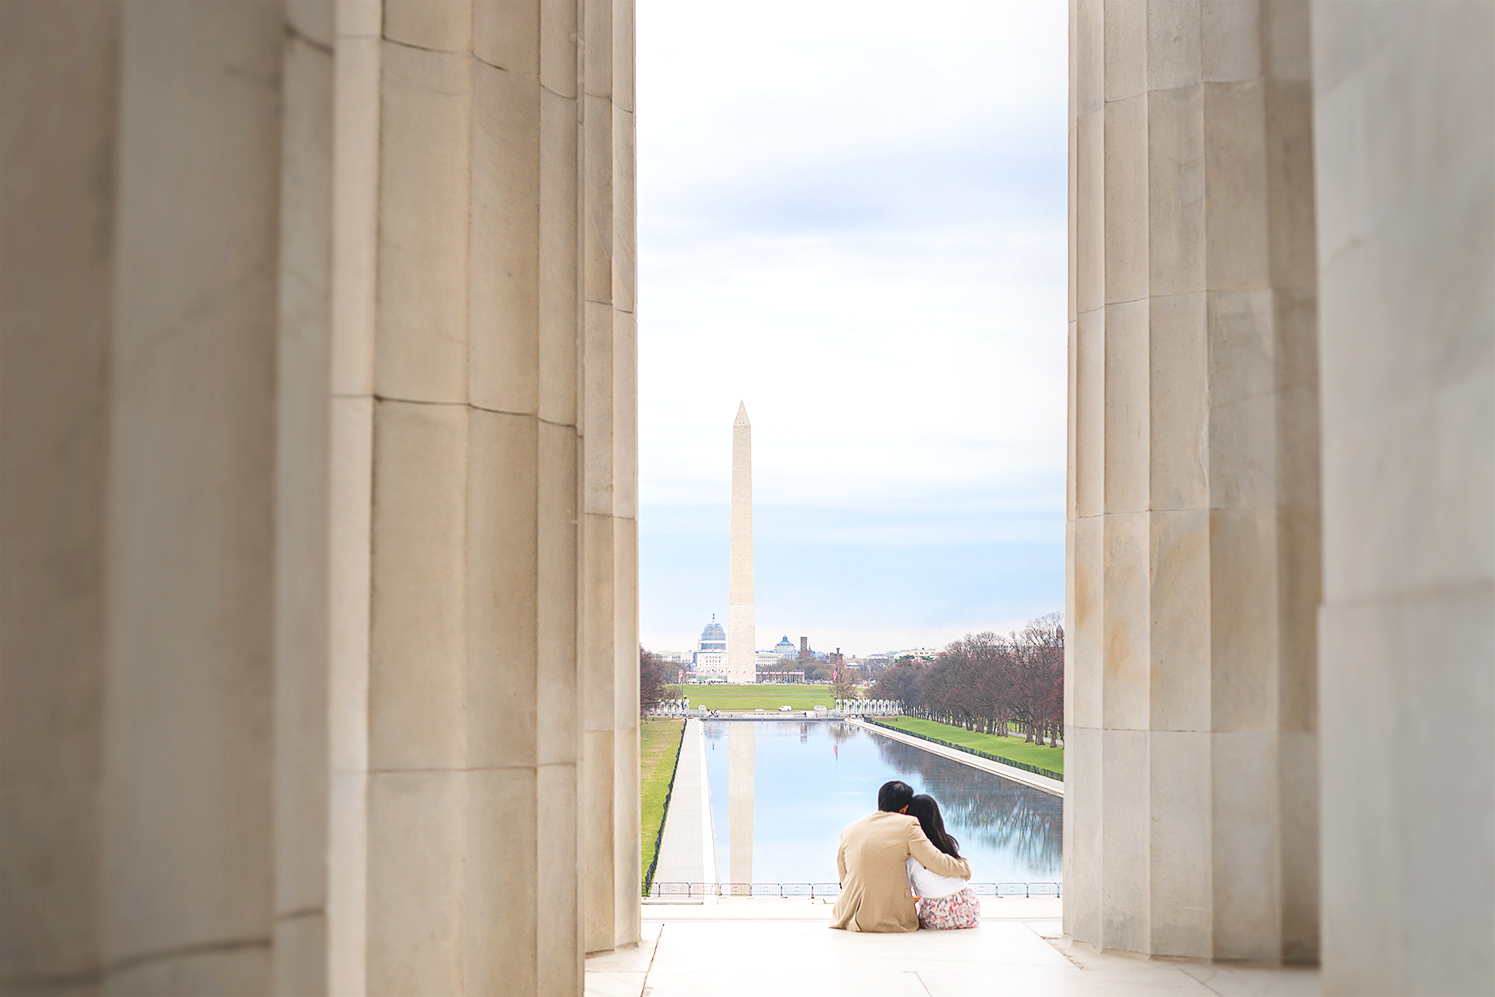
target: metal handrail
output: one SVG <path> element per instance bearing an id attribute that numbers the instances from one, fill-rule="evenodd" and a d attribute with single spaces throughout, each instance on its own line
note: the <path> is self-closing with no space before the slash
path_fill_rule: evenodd
<path id="1" fill-rule="evenodd" d="M 676 897 L 803 897 L 816 898 L 837 896 L 842 891 L 839 883 L 716 883 L 656 882 L 649 896 L 653 898 Z M 976 896 L 997 898 L 1012 897 L 1061 897 L 1061 884 L 1056 882 L 974 883 L 967 884 Z"/>

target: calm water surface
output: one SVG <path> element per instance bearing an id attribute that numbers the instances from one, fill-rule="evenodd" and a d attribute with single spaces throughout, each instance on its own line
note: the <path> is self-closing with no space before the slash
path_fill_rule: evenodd
<path id="1" fill-rule="evenodd" d="M 841 828 L 875 810 L 877 789 L 889 779 L 901 779 L 938 800 L 948 829 L 959 841 L 962 855 L 971 861 L 974 882 L 1060 882 L 1061 876 L 1062 799 L 888 738 L 835 722 L 764 721 L 760 722 L 705 721 L 704 725 L 719 878 L 730 883 L 729 737 L 750 738 L 753 751 L 752 880 L 757 882 L 832 883 L 837 880 L 835 859 Z"/>

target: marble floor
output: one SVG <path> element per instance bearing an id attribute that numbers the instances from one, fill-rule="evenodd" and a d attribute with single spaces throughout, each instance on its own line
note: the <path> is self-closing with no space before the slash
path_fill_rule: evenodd
<path id="1" fill-rule="evenodd" d="M 1317 970 L 1152 961 L 1081 951 L 1064 943 L 1060 926 L 1061 901 L 1054 899 L 988 899 L 980 929 L 875 936 L 827 929 L 828 903 L 799 899 L 756 898 L 697 904 L 646 904 L 643 945 L 587 959 L 586 994 L 590 997 L 723 997 L 750 995 L 836 997 L 966 997 L 973 994 L 1126 996 L 1131 995 L 1317 995 L 1320 991 Z"/>

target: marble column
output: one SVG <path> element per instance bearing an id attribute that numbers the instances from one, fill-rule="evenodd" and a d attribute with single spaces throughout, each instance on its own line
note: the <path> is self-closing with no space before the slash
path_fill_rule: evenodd
<path id="1" fill-rule="evenodd" d="M 751 427 L 744 403 L 740 403 L 733 425 L 732 449 L 731 505 L 729 576 L 729 615 L 727 633 L 727 681 L 743 684 L 756 683 L 756 639 L 754 605 L 754 586 Z"/>
<path id="2" fill-rule="evenodd" d="M 330 588 L 330 809 L 328 975 L 333 992 L 579 993 L 582 952 L 638 940 L 637 691 L 633 293 L 631 4 L 389 3 L 337 5 L 334 139 Z"/>
<path id="3" fill-rule="evenodd" d="M 578 592 L 584 598 L 578 507 L 583 485 L 581 426 L 593 386 L 585 379 L 583 98 L 581 84 L 588 25 L 576 3 L 385 3 L 378 57 L 377 223 L 360 226 L 376 233 L 372 313 L 353 395 L 372 391 L 372 503 L 367 701 L 366 986 L 369 993 L 562 993 L 579 991 L 582 941 L 582 685 L 596 680 L 582 668 Z"/>
<path id="4" fill-rule="evenodd" d="M 1313 8 L 1314 138 L 1320 277 L 1324 518 L 1324 598 L 1319 620 L 1323 850 L 1323 991 L 1327 994 L 1495 993 L 1495 276 L 1495 6 L 1488 4 L 1316 3 Z"/>
<path id="5" fill-rule="evenodd" d="M 1297 962 L 1314 960 L 1318 946 L 1315 616 L 1319 585 L 1318 443 L 1313 206 L 1307 5 L 1299 2 L 1080 3 L 1071 4 L 1069 505 L 1066 675 L 1065 930 L 1081 943 L 1150 955 Z"/>
<path id="6" fill-rule="evenodd" d="M 632 4 L 298 0 L 294 2 L 5 5 L 0 11 L 6 114 L 0 193 L 1 376 L 0 541 L 5 548 L 1 657 L 0 984 L 6 991 L 580 994 L 584 951 L 639 938 Z"/>
<path id="7" fill-rule="evenodd" d="M 580 561 L 583 776 L 580 805 L 583 827 L 585 949 L 593 953 L 639 942 L 642 874 L 640 857 L 637 518 L 637 360 L 635 308 L 636 264 L 633 92 L 633 5 L 595 0 L 579 3 L 580 133 L 578 159 L 580 179 L 582 316 L 580 429 L 582 527 Z"/>
<path id="8" fill-rule="evenodd" d="M 335 2 L 332 152 L 332 258 L 328 369 L 329 418 L 325 549 L 308 555 L 327 557 L 326 631 L 327 747 L 326 988 L 332 994 L 369 992 L 367 948 L 372 911 L 369 898 L 370 669 L 372 558 L 375 325 L 379 302 L 378 261 L 381 126 L 382 6 L 377 0 Z"/>
<path id="9" fill-rule="evenodd" d="M 276 373 L 282 117 L 281 91 L 286 25 L 280 6 L 145 3 L 123 5 L 119 92 L 118 197 L 110 388 L 105 572 L 102 942 L 107 992 L 270 992 L 274 928 L 274 746 Z"/>
<path id="10" fill-rule="evenodd" d="M 274 923 L 272 941 L 272 993 L 322 993 L 328 990 L 329 713 L 330 473 L 332 406 L 329 402 L 331 305 L 335 4 L 316 0 L 286 6 L 282 77 L 275 444 L 274 730 Z"/>
<path id="11" fill-rule="evenodd" d="M 0 588 L 0 993 L 96 991 L 102 974 L 98 909 L 103 887 L 100 869 L 105 480 L 110 342 L 113 318 L 114 220 L 121 6 L 108 1 L 62 4 L 0 4 L 0 91 L 6 96 L 0 148 L 0 454 L 0 538 L 5 583 Z"/>

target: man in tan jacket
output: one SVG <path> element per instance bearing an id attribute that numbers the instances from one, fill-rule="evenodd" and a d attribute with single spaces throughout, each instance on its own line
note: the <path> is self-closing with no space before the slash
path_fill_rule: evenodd
<path id="1" fill-rule="evenodd" d="M 911 932 L 919 928 L 916 906 L 907 880 L 906 861 L 910 854 L 930 871 L 946 877 L 969 879 L 972 874 L 967 859 L 948 856 L 930 843 L 916 819 L 905 813 L 915 794 L 911 786 L 896 780 L 882 785 L 878 797 L 878 812 L 849 824 L 842 832 L 837 860 L 842 889 L 833 910 L 831 927 L 863 932 Z"/>

